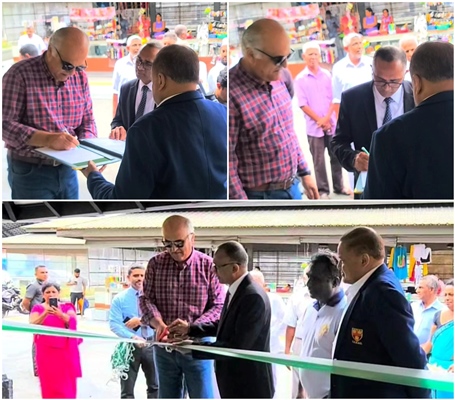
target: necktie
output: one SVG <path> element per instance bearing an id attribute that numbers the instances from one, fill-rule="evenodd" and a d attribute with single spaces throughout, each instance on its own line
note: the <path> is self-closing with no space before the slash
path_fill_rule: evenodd
<path id="1" fill-rule="evenodd" d="M 222 311 L 221 315 L 220 320 L 223 319 L 225 314 L 226 314 L 229 303 L 230 295 L 229 289 L 226 294 L 225 300 Z"/>
<path id="2" fill-rule="evenodd" d="M 145 108 L 147 98 L 147 94 L 149 89 L 147 86 L 143 86 L 142 89 L 142 95 L 140 103 L 136 113 L 136 120 L 143 116 Z"/>
<path id="3" fill-rule="evenodd" d="M 392 98 L 388 97 L 389 98 L 385 98 L 384 101 L 386 104 L 386 110 L 385 115 L 383 121 L 383 125 L 384 125 L 390 121 L 392 120 L 392 115 L 390 107 L 390 103 L 392 102 Z"/>

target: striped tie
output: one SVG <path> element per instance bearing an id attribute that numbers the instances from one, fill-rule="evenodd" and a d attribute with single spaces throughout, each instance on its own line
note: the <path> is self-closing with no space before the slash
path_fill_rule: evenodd
<path id="1" fill-rule="evenodd" d="M 147 94 L 149 89 L 147 86 L 143 86 L 142 89 L 142 97 L 137 111 L 135 120 L 137 120 L 141 117 L 143 116 L 145 108 L 147 98 Z"/>
<path id="2" fill-rule="evenodd" d="M 383 121 L 383 125 L 384 125 L 392 120 L 392 115 L 390 107 L 390 103 L 392 102 L 392 98 L 388 97 L 389 98 L 385 98 L 384 101 L 386 104 L 386 108 L 385 115 Z"/>

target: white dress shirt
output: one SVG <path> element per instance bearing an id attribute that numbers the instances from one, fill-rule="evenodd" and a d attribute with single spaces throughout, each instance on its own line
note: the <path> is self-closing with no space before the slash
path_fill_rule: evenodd
<path id="1" fill-rule="evenodd" d="M 147 86 L 149 90 L 147 93 L 147 98 L 145 107 L 143 116 L 144 115 L 154 110 L 155 103 L 153 97 L 152 87 L 153 83 L 151 81 Z M 138 108 L 142 98 L 142 88 L 146 85 L 141 81 L 139 81 L 138 91 L 137 91 L 135 107 L 135 113 L 137 113 Z"/>
<path id="2" fill-rule="evenodd" d="M 244 279 L 248 274 L 248 271 L 246 272 L 234 282 L 230 285 L 228 290 L 230 295 L 228 304 L 228 308 L 238 288 Z"/>
<path id="3" fill-rule="evenodd" d="M 285 335 L 286 325 L 283 321 L 285 316 L 286 308 L 285 304 L 281 296 L 277 293 L 267 292 L 270 301 L 271 311 L 271 317 L 270 340 L 270 352 L 276 354 L 284 352 L 284 346 L 281 341 L 280 337 Z"/>
<path id="4" fill-rule="evenodd" d="M 402 115 L 404 112 L 404 90 L 402 84 L 399 89 L 391 96 L 392 101 L 389 106 L 391 111 L 392 119 Z M 382 127 L 387 105 L 386 106 L 385 98 L 378 92 L 377 88 L 373 84 L 373 92 L 374 96 L 377 126 L 378 129 Z"/>
<path id="5" fill-rule="evenodd" d="M 35 34 L 33 34 L 31 38 L 26 34 L 25 35 L 21 35 L 18 41 L 18 49 L 20 50 L 24 45 L 31 44 L 35 46 L 37 48 L 39 55 L 46 50 L 47 50 L 47 46 L 41 37 Z"/>
<path id="6" fill-rule="evenodd" d="M 381 264 L 367 273 L 361 278 L 349 287 L 346 292 L 347 301 L 347 305 L 343 312 L 343 314 L 340 321 L 339 326 L 341 328 L 345 314 L 350 305 L 350 304 L 360 290 L 373 273 L 379 268 L 382 264 Z M 340 329 L 338 329 L 334 342 L 333 341 L 332 358 L 333 358 Z"/>
<path id="7" fill-rule="evenodd" d="M 357 65 L 353 64 L 348 55 L 333 65 L 332 73 L 333 103 L 339 104 L 341 101 L 341 96 L 343 92 L 353 87 L 372 80 L 372 57 L 363 56 Z"/>
<path id="8" fill-rule="evenodd" d="M 220 73 L 226 66 L 221 63 L 222 62 L 217 62 L 210 70 L 208 74 L 208 94 L 210 94 L 214 93 L 217 87 L 217 80 Z"/>
<path id="9" fill-rule="evenodd" d="M 122 85 L 132 80 L 137 78 L 135 68 L 135 63 L 129 54 L 116 61 L 114 68 L 113 77 L 113 93 L 120 95 L 120 90 Z"/>

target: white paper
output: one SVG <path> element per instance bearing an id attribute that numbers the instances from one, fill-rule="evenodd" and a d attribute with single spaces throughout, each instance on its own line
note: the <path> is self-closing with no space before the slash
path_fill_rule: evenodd
<path id="1" fill-rule="evenodd" d="M 77 164 L 82 162 L 86 162 L 97 159 L 102 157 L 98 154 L 80 147 L 76 147 L 72 149 L 68 150 L 56 150 L 49 148 L 44 147 L 36 150 L 42 153 L 58 160 L 61 160 L 67 163 L 72 165 Z"/>
<path id="2" fill-rule="evenodd" d="M 105 138 L 95 138 L 93 139 L 82 139 L 81 142 L 83 144 L 85 143 L 94 145 L 101 149 L 104 149 L 109 150 L 113 152 L 122 156 L 124 156 L 123 155 L 125 151 L 125 141 L 111 139 Z"/>

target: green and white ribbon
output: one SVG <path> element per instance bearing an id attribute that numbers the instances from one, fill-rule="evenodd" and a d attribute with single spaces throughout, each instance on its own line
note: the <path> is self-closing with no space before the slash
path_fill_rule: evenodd
<path id="1" fill-rule="evenodd" d="M 315 371 L 393 384 L 397 384 L 450 392 L 454 390 L 454 374 L 447 372 L 438 372 L 380 365 L 317 358 L 301 357 L 289 355 L 279 355 L 262 352 L 204 346 L 185 345 L 184 348 L 190 350 L 196 350 L 219 355 L 247 360 L 277 364 Z M 55 328 L 51 328 L 35 325 L 6 321 L 2 321 L 2 330 L 45 335 L 107 340 L 112 342 L 141 343 L 140 341 L 132 339 L 125 339 L 114 336 Z"/>

